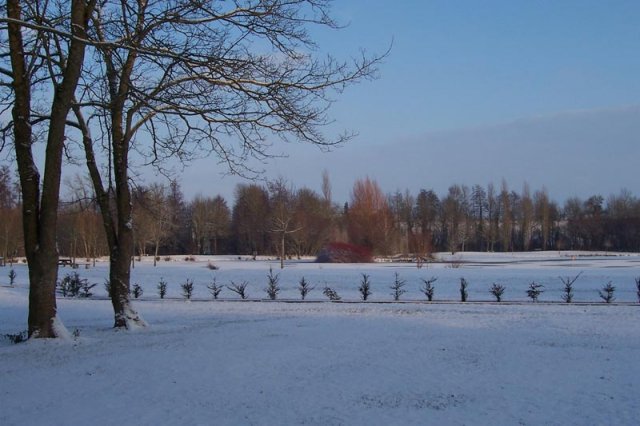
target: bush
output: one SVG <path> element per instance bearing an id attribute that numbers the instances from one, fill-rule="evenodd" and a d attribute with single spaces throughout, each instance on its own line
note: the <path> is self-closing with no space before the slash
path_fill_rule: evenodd
<path id="1" fill-rule="evenodd" d="M 321 263 L 369 263 L 373 261 L 371 249 L 364 247 L 346 243 L 334 242 L 324 246 L 317 255 L 316 262 Z"/>
<path id="2" fill-rule="evenodd" d="M 310 286 L 310 284 L 306 281 L 304 277 L 302 277 L 299 283 L 298 289 L 301 295 L 301 300 L 305 300 L 306 296 L 309 292 L 315 288 L 315 286 Z"/>
<path id="3" fill-rule="evenodd" d="M 72 272 L 71 274 L 67 274 L 62 280 L 58 281 L 58 289 L 63 297 L 83 297 L 87 298 L 92 296 L 91 289 L 97 285 L 95 284 L 89 284 L 88 279 L 81 279 L 77 272 Z"/>
<path id="4" fill-rule="evenodd" d="M 526 292 L 528 297 L 532 299 L 532 302 L 536 302 L 538 301 L 538 297 L 544 292 L 543 287 L 544 289 L 544 285 L 533 282 L 529 284 L 529 288 Z"/>
<path id="5" fill-rule="evenodd" d="M 248 297 L 246 290 L 248 283 L 247 281 L 243 281 L 240 283 L 236 283 L 232 281 L 231 280 L 231 285 L 226 287 L 230 290 L 235 293 L 239 295 L 242 300 L 247 299 Z"/>
<path id="6" fill-rule="evenodd" d="M 10 341 L 11 343 L 16 344 L 22 343 L 27 341 L 28 339 L 28 334 L 26 331 L 22 331 L 14 334 L 12 333 L 2 335 L 3 338 Z"/>
<path id="7" fill-rule="evenodd" d="M 490 289 L 490 293 L 495 297 L 497 302 L 501 302 L 502 300 L 502 295 L 503 295 L 506 288 L 502 285 L 501 284 L 493 283 Z"/>
<path id="8" fill-rule="evenodd" d="M 579 278 L 582 273 L 582 271 L 574 277 L 558 277 L 563 282 L 564 286 L 564 293 L 561 297 L 565 303 L 572 303 L 573 297 L 573 285 L 578 278 Z"/>
<path id="9" fill-rule="evenodd" d="M 339 301 L 342 299 L 341 298 L 336 291 L 327 286 L 325 286 L 323 290 L 323 294 L 331 301 Z"/>
<path id="10" fill-rule="evenodd" d="M 196 260 L 197 259 L 193 256 L 186 256 L 184 259 L 185 261 L 190 262 L 195 262 Z"/>
<path id="11" fill-rule="evenodd" d="M 167 293 L 167 282 L 162 278 L 161 278 L 157 286 L 160 298 L 163 300 Z"/>
<path id="12" fill-rule="evenodd" d="M 437 279 L 436 277 L 432 277 L 432 278 L 428 280 L 422 279 L 423 283 L 423 288 L 422 286 L 420 290 L 427 298 L 429 302 L 433 301 L 433 299 L 435 288 L 433 284 Z"/>
<path id="13" fill-rule="evenodd" d="M 216 279 L 217 278 L 213 278 L 212 282 L 210 285 L 206 285 L 209 290 L 214 300 L 217 300 L 219 295 L 224 287 L 225 286 L 219 285 L 217 284 Z"/>
<path id="14" fill-rule="evenodd" d="M 278 284 L 279 280 L 279 274 L 274 274 L 271 266 L 269 272 L 267 276 L 268 280 L 268 284 L 265 290 L 270 300 L 277 300 L 277 295 L 281 290 Z"/>
<path id="15" fill-rule="evenodd" d="M 371 283 L 369 280 L 369 275 L 362 273 L 362 279 L 360 285 L 358 289 L 361 295 L 361 297 L 363 301 L 367 301 L 368 297 L 372 294 L 371 289 Z"/>
<path id="16" fill-rule="evenodd" d="M 132 293 L 135 299 L 138 299 L 143 294 L 143 290 L 141 286 L 137 283 L 133 284 Z"/>
<path id="17" fill-rule="evenodd" d="M 87 280 L 83 279 L 82 281 L 80 297 L 83 297 L 88 298 L 92 296 L 93 296 L 93 294 L 90 290 L 96 286 L 98 284 L 89 284 Z"/>
<path id="18" fill-rule="evenodd" d="M 15 280 L 17 276 L 17 275 L 14 269 L 10 269 L 8 276 L 10 281 L 9 285 L 12 287 L 14 286 Z"/>
<path id="19" fill-rule="evenodd" d="M 403 288 L 406 284 L 406 280 L 400 280 L 398 272 L 396 272 L 394 282 L 392 286 L 390 288 L 394 291 L 390 294 L 394 297 L 394 301 L 399 301 L 401 295 L 407 292 Z"/>
<path id="20" fill-rule="evenodd" d="M 603 286 L 602 290 L 598 292 L 600 297 L 601 298 L 602 298 L 605 303 L 610 303 L 615 300 L 614 293 L 616 288 L 613 286 L 611 281 L 610 281 L 604 286 Z"/>
<path id="21" fill-rule="evenodd" d="M 167 262 L 172 260 L 173 259 L 169 256 L 165 256 L 163 259 L 164 261 L 168 261 Z M 156 260 L 159 260 L 159 257 L 156 257 Z"/>
<path id="22" fill-rule="evenodd" d="M 194 288 L 194 285 L 192 280 L 188 279 L 184 282 L 186 283 L 181 284 L 182 294 L 185 299 L 190 300 L 192 296 Z"/>
<path id="23" fill-rule="evenodd" d="M 468 282 L 464 279 L 466 278 L 461 278 L 460 281 L 460 290 L 459 288 L 461 298 L 461 302 L 466 302 L 468 298 L 468 294 L 467 290 L 468 286 Z"/>
<path id="24" fill-rule="evenodd" d="M 640 303 L 640 277 L 639 277 L 635 279 L 636 287 L 637 296 L 638 300 L 638 303 Z"/>

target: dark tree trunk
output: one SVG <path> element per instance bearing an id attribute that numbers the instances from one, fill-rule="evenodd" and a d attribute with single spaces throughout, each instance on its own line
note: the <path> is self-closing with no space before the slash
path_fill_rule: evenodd
<path id="1" fill-rule="evenodd" d="M 130 264 L 134 251 L 132 208 L 132 199 L 129 186 L 128 165 L 129 141 L 123 130 L 124 93 L 128 90 L 126 82 L 131 71 L 133 60 L 130 56 L 126 69 L 128 74 L 121 76 L 119 93 L 116 98 L 111 111 L 113 147 L 114 176 L 116 191 L 116 217 L 117 225 L 110 229 L 117 229 L 116 244 L 110 247 L 110 279 L 112 287 L 112 302 L 115 318 L 114 327 L 130 329 L 134 327 L 145 326 L 146 324 L 132 307 L 130 301 Z"/>
<path id="2" fill-rule="evenodd" d="M 122 158 L 122 139 L 115 139 L 112 146 L 114 153 L 114 169 L 116 188 L 115 211 L 112 210 L 110 192 L 106 191 L 96 162 L 91 135 L 79 108 L 74 109 L 83 133 L 83 143 L 85 150 L 86 162 L 100 208 L 103 225 L 109 248 L 110 260 L 110 268 L 109 279 L 111 286 L 111 297 L 114 314 L 114 327 L 130 329 L 147 325 L 131 306 L 129 293 L 130 287 L 130 263 L 134 253 L 134 243 L 131 210 L 131 196 L 128 185 L 128 175 L 126 167 L 121 166 L 127 163 Z M 122 132 L 115 130 L 114 135 L 121 137 Z"/>
<path id="3" fill-rule="evenodd" d="M 12 111 L 17 166 L 20 177 L 23 202 L 23 225 L 25 252 L 28 261 L 30 285 L 28 327 L 29 337 L 47 338 L 60 336 L 65 330 L 56 318 L 57 312 L 55 293 L 58 268 L 58 254 L 56 242 L 57 226 L 57 215 L 66 124 L 66 120 L 80 75 L 84 57 L 85 45 L 76 39 L 70 41 L 66 64 L 62 64 L 62 80 L 54 88 L 47 139 L 44 176 L 40 194 L 40 175 L 34 161 L 31 149 L 33 135 L 31 127 L 31 82 L 25 62 L 24 44 L 20 24 L 15 23 L 23 18 L 19 0 L 7 0 L 7 16 L 15 21 L 8 25 L 8 31 L 15 100 Z M 92 12 L 94 1 L 84 2 L 80 0 L 74 0 L 71 5 L 71 33 L 80 38 L 86 38 L 86 30 L 89 17 Z"/>

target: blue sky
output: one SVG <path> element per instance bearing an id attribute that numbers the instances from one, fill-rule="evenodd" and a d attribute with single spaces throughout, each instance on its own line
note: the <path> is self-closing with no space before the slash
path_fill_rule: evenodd
<path id="1" fill-rule="evenodd" d="M 297 185 L 319 190 L 323 168 L 330 172 L 336 201 L 347 201 L 354 180 L 368 175 L 377 180 L 385 191 L 430 189 L 443 194 L 450 184 L 499 184 L 503 177 L 517 190 L 526 179 L 535 190 L 544 185 L 559 202 L 572 195 L 585 197 L 597 192 L 606 196 L 625 187 L 640 196 L 640 181 L 632 172 L 640 153 L 640 1 L 401 1 L 336 0 L 332 11 L 338 21 L 349 25 L 341 31 L 313 30 L 322 51 L 344 59 L 364 48 L 371 52 L 383 52 L 393 40 L 393 49 L 380 68 L 380 79 L 352 87 L 339 97 L 330 114 L 337 121 L 326 133 L 344 129 L 356 130 L 360 135 L 344 148 L 323 156 L 312 146 L 283 146 L 291 154 L 288 159 L 275 160 L 266 166 L 267 177 L 284 176 Z M 219 178 L 223 169 L 211 168 L 214 159 L 197 162 L 182 175 L 183 188 L 188 197 L 199 192 L 231 198 L 238 178 Z M 530 162 L 536 146 L 544 147 L 545 154 Z M 418 153 L 425 162 L 415 161 Z"/>
<path id="2" fill-rule="evenodd" d="M 336 3 L 336 16 L 350 22 L 350 26 L 330 41 L 344 51 L 361 45 L 374 50 L 382 48 L 393 38 L 395 46 L 382 68 L 380 81 L 353 89 L 335 109 L 341 113 L 354 107 L 366 109 L 363 116 L 391 122 L 390 131 L 373 131 L 372 135 L 393 137 L 397 128 L 417 134 L 430 131 L 498 123 L 520 118 L 576 110 L 600 109 L 638 103 L 640 60 L 640 2 L 590 1 L 408 1 L 399 6 L 394 2 L 341 1 Z M 367 128 L 372 122 L 361 122 L 358 127 Z"/>

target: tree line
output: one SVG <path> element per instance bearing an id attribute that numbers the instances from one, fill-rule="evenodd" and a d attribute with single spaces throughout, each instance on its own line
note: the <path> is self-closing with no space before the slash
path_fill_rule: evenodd
<path id="1" fill-rule="evenodd" d="M 197 195 L 188 201 L 178 181 L 135 186 L 132 191 L 133 235 L 136 256 L 192 255 L 197 254 L 269 255 L 284 258 L 316 255 L 326 243 L 344 242 L 368 248 L 377 255 L 427 257 L 433 252 L 484 251 L 580 250 L 640 251 L 640 200 L 625 189 L 609 196 L 593 195 L 584 200 L 574 196 L 560 204 L 550 199 L 545 189 L 533 191 L 525 184 L 519 193 L 502 182 L 498 190 L 494 185 L 452 185 L 444 195 L 423 188 L 416 195 L 407 190 L 384 194 L 375 180 L 367 178 L 355 181 L 349 202 L 342 204 L 332 202 L 329 175 L 325 172 L 322 177 L 322 193 L 306 188 L 297 189 L 283 178 L 265 184 L 251 183 L 237 185 L 231 204 L 221 196 Z M 61 256 L 91 259 L 109 254 L 97 205 L 89 182 L 79 177 L 66 181 L 67 193 L 60 209 L 58 243 Z M 20 229 L 20 208 L 18 186 L 12 181 L 8 166 L 0 169 L 0 238 L 2 254 L 6 258 L 24 254 Z"/>

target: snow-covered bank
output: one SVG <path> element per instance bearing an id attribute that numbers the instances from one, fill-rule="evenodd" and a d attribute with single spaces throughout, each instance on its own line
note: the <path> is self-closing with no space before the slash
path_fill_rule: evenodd
<path id="1" fill-rule="evenodd" d="M 635 306 L 563 306 L 427 305 L 366 305 L 255 303 L 244 304 L 150 301 L 137 305 L 152 326 L 144 332 L 123 333 L 110 330 L 109 301 L 62 300 L 60 304 L 69 330 L 79 330 L 80 338 L 72 342 L 34 341 L 22 345 L 0 345 L 1 400 L 0 425 L 138 424 L 143 425 L 176 424 L 313 424 L 505 424 L 636 424 L 640 403 L 638 397 L 640 342 L 640 310 Z"/>
<path id="2" fill-rule="evenodd" d="M 111 306 L 102 286 L 108 267 L 101 261 L 95 268 L 75 270 L 95 284 L 96 299 L 59 299 L 59 315 L 69 331 L 80 336 L 72 341 L 32 341 L 16 346 L 0 338 L 0 425 L 171 425 L 175 424 L 258 425 L 308 424 L 312 425 L 475 424 L 636 425 L 640 406 L 637 396 L 640 379 L 640 308 L 636 302 L 634 278 L 640 276 L 639 255 L 611 256 L 560 255 L 556 253 L 544 256 L 534 253 L 509 260 L 508 255 L 466 254 L 461 266 L 451 267 L 446 261 L 421 269 L 409 264 L 323 265 L 294 260 L 281 272 L 275 260 L 241 260 L 225 257 L 160 262 L 155 269 L 148 260 L 136 264 L 132 282 L 139 282 L 145 293 L 135 306 L 151 325 L 148 329 L 130 333 L 113 331 Z M 357 289 L 362 272 L 371 275 L 374 302 L 391 301 L 390 288 L 396 272 L 408 282 L 402 300 L 425 300 L 419 289 L 420 279 L 437 275 L 435 300 L 457 300 L 460 277 L 470 280 L 470 300 L 492 300 L 487 287 L 496 280 L 508 286 L 504 297 L 519 304 L 319 303 L 322 285 L 332 285 L 348 302 L 360 299 Z M 269 265 L 280 274 L 281 298 L 298 299 L 297 284 L 302 275 L 315 286 L 310 303 L 241 303 L 211 302 L 206 286 L 214 277 L 222 285 L 234 280 L 248 280 L 250 298 L 263 299 Z M 28 294 L 25 265 L 14 265 L 18 275 L 15 287 L 0 286 L 0 336 L 26 329 Z M 528 303 L 524 290 L 533 279 L 546 285 L 542 301 L 559 302 L 562 284 L 558 277 L 579 274 L 575 300 L 594 304 Z M 606 305 L 599 300 L 597 290 L 608 280 L 617 285 L 616 296 L 623 305 Z M 180 300 L 180 283 L 193 278 L 197 301 Z M 160 300 L 155 287 L 161 277 L 168 281 L 171 300 Z M 238 298 L 227 290 L 221 294 L 227 301 Z M 210 270 L 207 262 L 214 262 L 220 269 Z M 61 267 L 61 276 L 72 270 Z"/>

